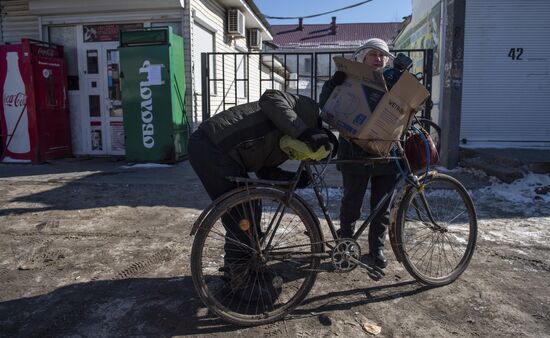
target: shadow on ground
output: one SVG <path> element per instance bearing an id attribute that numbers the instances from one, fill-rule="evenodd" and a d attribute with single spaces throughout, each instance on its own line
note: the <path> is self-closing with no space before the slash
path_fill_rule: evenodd
<path id="1" fill-rule="evenodd" d="M 0 215 L 32 213 L 33 212 L 60 210 L 80 210 L 105 207 L 118 206 L 136 207 L 141 206 L 151 207 L 158 206 L 191 208 L 201 210 L 208 205 L 210 201 L 200 182 L 190 167 L 189 162 L 182 162 L 170 167 L 143 169 L 122 168 L 125 163 L 114 163 L 102 161 L 90 161 L 90 166 L 81 164 L 65 163 L 61 165 L 25 166 L 0 165 L 1 169 L 9 168 L 10 174 L 3 173 L 0 177 L 7 177 L 0 186 L 0 195 L 7 196 L 4 202 L 11 202 L 31 204 L 25 207 L 7 205 L 0 210 Z M 15 197 L 9 197 L 13 190 L 16 190 Z"/>
<path id="2" fill-rule="evenodd" d="M 202 335 L 234 331 L 241 328 L 226 323 L 209 314 L 195 294 L 191 278 L 186 276 L 181 278 L 149 278 L 108 281 L 94 281 L 62 287 L 48 294 L 12 300 L 0 303 L 0 332 L 8 336 L 35 336 L 39 337 L 67 335 L 126 336 L 151 336 Z M 290 315 L 288 319 L 311 316 L 311 305 L 315 307 L 314 311 L 330 311 L 347 309 L 362 305 L 405 297 L 427 290 L 415 282 L 403 282 L 360 289 L 316 295 L 306 299 L 303 306 L 309 309 L 299 309 Z M 330 304 L 354 294 L 361 294 L 361 299 L 346 303 Z M 381 292 L 380 296 L 374 295 Z"/>

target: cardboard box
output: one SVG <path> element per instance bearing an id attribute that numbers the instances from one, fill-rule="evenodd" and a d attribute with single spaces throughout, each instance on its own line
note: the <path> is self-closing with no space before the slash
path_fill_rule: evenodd
<path id="1" fill-rule="evenodd" d="M 384 156 L 388 154 L 393 144 L 410 124 L 413 114 L 419 110 L 429 96 L 427 89 L 410 73 L 404 72 L 400 78 L 390 91 L 387 90 L 382 72 L 377 71 L 365 64 L 356 62 L 340 57 L 335 57 L 334 61 L 338 70 L 345 72 L 347 76 L 345 82 L 334 89 L 322 110 L 321 115 L 322 119 L 337 129 L 345 137 L 351 140 L 373 155 Z"/>

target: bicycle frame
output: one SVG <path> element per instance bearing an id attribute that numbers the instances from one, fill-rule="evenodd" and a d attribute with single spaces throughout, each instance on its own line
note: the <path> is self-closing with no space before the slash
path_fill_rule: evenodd
<path id="1" fill-rule="evenodd" d="M 403 177 L 401 174 L 399 179 L 394 184 L 390 192 L 386 193 L 369 215 L 363 222 L 357 231 L 353 235 L 351 239 L 358 240 L 377 215 L 382 212 L 386 212 L 383 207 L 390 199 L 390 225 L 388 230 L 392 249 L 398 261 L 401 262 L 401 256 L 398 249 L 395 235 L 396 215 L 396 211 L 399 203 L 408 190 L 413 188 L 420 189 L 425 179 L 425 175 L 429 176 L 434 172 L 431 171 L 426 174 L 418 176 L 409 171 L 408 177 Z M 318 186 L 314 185 L 313 188 L 319 205 L 332 235 L 333 241 L 325 241 L 322 243 L 332 249 L 330 242 L 335 242 L 338 238 L 336 233 L 336 229 L 328 210 L 325 204 L 320 190 Z M 353 161 L 353 163 L 362 163 L 366 165 L 382 161 L 382 158 L 371 158 L 367 160 Z M 429 220 L 437 227 L 438 226 L 431 215 L 430 209 L 426 202 L 424 205 L 428 211 Z M 329 164 L 351 163 L 352 161 L 346 160 L 334 160 Z M 314 164 L 306 162 L 302 164 L 311 176 L 311 170 L 310 166 Z M 393 160 L 398 159 L 402 161 L 403 157 L 395 157 L 389 158 L 387 157 L 383 159 L 385 161 L 389 159 Z M 399 186 L 402 186 L 398 193 L 396 193 Z M 422 198 L 425 202 L 425 197 Z"/>
<path id="2" fill-rule="evenodd" d="M 389 232 L 391 245 L 396 257 L 398 261 L 401 261 L 395 238 L 395 210 L 398 205 L 399 198 L 395 199 L 394 196 L 403 196 L 409 189 L 413 188 L 420 189 L 424 180 L 426 175 L 430 176 L 430 173 L 425 173 L 420 176 L 415 175 L 411 170 L 403 149 L 400 143 L 396 141 L 398 156 L 373 157 L 351 160 L 330 160 L 324 165 L 347 164 L 353 163 L 358 164 L 368 165 L 385 163 L 396 160 L 400 161 L 405 165 L 407 176 L 400 175 L 400 177 L 395 183 L 390 193 L 386 194 L 355 233 L 351 239 L 357 240 L 380 212 L 384 212 L 382 207 L 390 199 L 390 211 L 391 211 Z M 194 223 L 191 230 L 190 235 L 194 236 L 203 222 L 214 207 L 222 201 L 236 194 L 255 188 L 267 188 L 283 190 L 287 196 L 287 203 L 294 198 L 306 207 L 315 222 L 320 228 L 320 223 L 318 217 L 311 207 L 302 197 L 295 193 L 298 180 L 302 171 L 306 170 L 311 177 L 314 177 L 312 167 L 319 164 L 319 162 L 307 161 L 301 161 L 293 180 L 287 181 L 281 181 L 239 177 L 228 177 L 228 179 L 242 185 L 224 194 L 212 202 L 209 207 L 204 210 Z M 312 185 L 319 205 L 320 206 L 332 236 L 332 240 L 325 240 L 323 232 L 320 231 L 322 240 L 321 245 L 326 246 L 330 249 L 334 248 L 330 245 L 338 240 L 336 229 L 323 198 L 321 191 L 317 183 Z M 429 220 L 437 227 L 438 226 L 433 219 L 427 203 Z M 397 188 L 401 185 L 402 187 L 397 195 Z"/>

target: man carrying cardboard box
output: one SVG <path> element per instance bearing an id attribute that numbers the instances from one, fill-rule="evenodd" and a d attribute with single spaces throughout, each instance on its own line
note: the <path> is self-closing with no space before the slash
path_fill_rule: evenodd
<path id="1" fill-rule="evenodd" d="M 394 165 L 391 163 L 377 166 L 367 166 L 360 164 L 340 164 L 337 168 L 341 171 L 343 179 L 343 197 L 341 201 L 340 216 L 340 228 L 338 232 L 340 238 L 351 238 L 354 232 L 355 222 L 360 218 L 362 205 L 369 181 L 371 181 L 371 193 L 370 204 L 372 211 L 385 194 L 391 192 L 397 177 Z M 387 259 L 383 253 L 386 230 L 389 224 L 389 200 L 383 207 L 383 211 L 374 218 L 369 228 L 369 254 L 367 258 L 369 262 L 383 269 L 387 266 Z M 381 39 L 374 38 L 369 40 L 354 53 L 355 61 L 362 62 L 377 70 L 382 80 L 382 71 L 392 54 L 389 51 L 388 45 Z M 368 152 L 340 135 L 339 140 L 338 159 L 354 159 L 360 157 L 367 157 L 375 155 Z M 335 87 L 343 84 L 346 78 L 346 73 L 338 70 L 329 81 L 325 82 L 320 97 L 320 105 L 322 109 Z M 385 93 L 381 90 L 378 99 Z M 372 97 L 377 96 L 374 92 Z M 378 102 L 373 102 L 374 106 Z"/>

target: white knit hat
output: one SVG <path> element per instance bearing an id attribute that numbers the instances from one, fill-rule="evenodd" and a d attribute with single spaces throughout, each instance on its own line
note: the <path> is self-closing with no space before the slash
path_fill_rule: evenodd
<path id="1" fill-rule="evenodd" d="M 395 56 L 389 52 L 389 48 L 387 44 L 384 40 L 377 38 L 372 38 L 368 40 L 363 45 L 355 51 L 352 58 L 357 61 L 362 62 L 365 56 L 369 50 L 373 49 L 377 50 L 381 52 L 385 55 L 393 59 Z"/>

